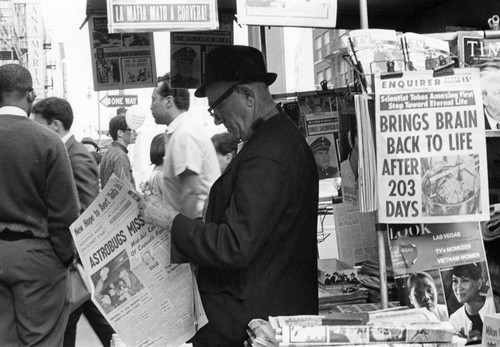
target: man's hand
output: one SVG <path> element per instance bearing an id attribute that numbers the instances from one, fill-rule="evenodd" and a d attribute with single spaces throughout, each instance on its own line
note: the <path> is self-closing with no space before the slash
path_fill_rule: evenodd
<path id="1" fill-rule="evenodd" d="M 155 195 L 144 195 L 143 200 L 139 203 L 139 207 L 140 213 L 143 217 L 145 221 L 158 227 L 165 228 L 170 231 L 172 223 L 175 217 L 179 212 L 175 211 L 168 203 L 162 200 L 159 196 Z"/>

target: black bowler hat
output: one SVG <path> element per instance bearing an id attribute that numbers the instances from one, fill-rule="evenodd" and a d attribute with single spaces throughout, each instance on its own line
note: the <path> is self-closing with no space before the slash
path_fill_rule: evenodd
<path id="1" fill-rule="evenodd" d="M 203 79 L 203 83 L 195 92 L 195 97 L 206 97 L 205 90 L 206 86 L 214 82 L 224 81 L 228 82 L 233 81 L 264 82 L 268 85 L 272 84 L 277 78 L 277 74 L 268 72 L 261 52 L 253 47 L 233 45 L 234 46 L 225 46 L 219 47 L 209 52 L 206 58 Z"/>

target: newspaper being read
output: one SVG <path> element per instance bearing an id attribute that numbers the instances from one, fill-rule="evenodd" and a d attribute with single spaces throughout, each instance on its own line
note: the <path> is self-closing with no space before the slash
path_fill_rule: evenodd
<path id="1" fill-rule="evenodd" d="M 168 230 L 146 223 L 139 213 L 138 204 L 140 196 L 126 184 L 113 175 L 98 197 L 70 228 L 82 262 L 93 289 L 92 300 L 110 324 L 129 347 L 138 346 L 180 346 L 194 335 L 197 329 L 206 324 L 207 320 L 202 307 L 194 276 L 189 264 L 170 264 L 170 234 Z"/>

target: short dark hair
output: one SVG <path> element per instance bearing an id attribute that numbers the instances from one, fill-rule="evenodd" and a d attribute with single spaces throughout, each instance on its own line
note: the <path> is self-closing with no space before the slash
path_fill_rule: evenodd
<path id="1" fill-rule="evenodd" d="M 165 74 L 165 75 L 158 78 L 158 87 L 157 91 L 162 97 L 173 96 L 175 106 L 180 110 L 186 111 L 189 110 L 190 104 L 190 95 L 188 89 L 175 88 L 171 88 L 171 80 L 170 73 Z"/>
<path id="2" fill-rule="evenodd" d="M 0 66 L 0 96 L 5 93 L 17 93 L 18 97 L 21 97 L 33 89 L 33 83 L 31 75 L 28 69 L 18 64 L 7 64 Z"/>
<path id="3" fill-rule="evenodd" d="M 234 137 L 231 133 L 227 132 L 216 134 L 211 138 L 215 148 L 216 152 L 225 155 L 229 153 L 233 153 L 236 154 L 237 149 L 239 141 L 238 139 Z"/>
<path id="4" fill-rule="evenodd" d="M 471 263 L 462 265 L 455 266 L 452 270 L 452 275 L 453 275 L 457 277 L 468 277 L 472 279 L 473 280 L 477 280 L 483 278 L 483 275 L 482 270 L 480 265 L 475 263 Z"/>
<path id="5" fill-rule="evenodd" d="M 112 136 L 113 141 L 117 141 L 117 134 L 118 130 L 125 130 L 129 128 L 126 119 L 125 115 L 117 115 L 110 119 L 109 124 L 109 131 L 111 138 Z"/>
<path id="6" fill-rule="evenodd" d="M 151 163 L 155 165 L 159 165 L 163 164 L 163 158 L 165 155 L 165 137 L 164 133 L 160 133 L 155 136 L 152 140 L 150 147 L 150 157 Z"/>
<path id="7" fill-rule="evenodd" d="M 65 130 L 69 130 L 71 128 L 74 118 L 72 108 L 69 102 L 63 98 L 55 97 L 48 97 L 50 98 L 43 99 L 39 101 L 33 105 L 31 113 L 34 114 L 39 114 L 46 120 L 48 124 L 52 123 L 55 120 L 59 120 L 64 126 Z"/>
<path id="8" fill-rule="evenodd" d="M 423 279 L 427 279 L 433 283 L 434 283 L 434 279 L 433 278 L 429 273 L 421 271 L 422 272 L 415 272 L 410 275 L 407 280 L 407 288 L 409 291 L 416 285 L 417 281 Z"/>

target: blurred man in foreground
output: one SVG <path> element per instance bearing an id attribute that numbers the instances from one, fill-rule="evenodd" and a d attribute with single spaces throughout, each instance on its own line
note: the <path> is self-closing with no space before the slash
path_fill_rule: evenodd
<path id="1" fill-rule="evenodd" d="M 71 131 L 71 127 L 74 119 L 72 108 L 67 100 L 57 97 L 50 97 L 37 102 L 32 109 L 32 116 L 35 121 L 49 128 L 58 134 L 65 145 L 68 153 L 74 178 L 77 188 L 78 199 L 80 204 L 80 213 L 84 212 L 98 195 L 99 191 L 99 182 L 98 167 L 91 153 L 85 148 L 83 144 L 77 141 Z M 90 299 L 74 310 L 70 315 L 64 338 L 64 347 L 75 347 L 77 328 L 77 323 L 82 313 L 84 314 L 104 346 L 109 346 L 114 331 L 100 312 Z"/>
<path id="2" fill-rule="evenodd" d="M 57 134 L 28 118 L 35 97 L 30 72 L 18 64 L 7 64 L 0 67 L 0 164 L 0 189 L 2 201 L 0 205 L 0 346 L 62 346 L 64 333 L 69 315 L 69 305 L 66 301 L 68 266 L 72 263 L 75 250 L 69 227 L 78 216 L 79 208 L 76 189 L 66 149 Z"/>
<path id="3" fill-rule="evenodd" d="M 191 219 L 166 205 L 158 214 L 159 208 L 147 200 L 142 203 L 142 212 L 146 220 L 170 229 L 172 242 L 171 257 L 173 262 L 192 262 L 199 265 L 198 285 L 209 323 L 200 329 L 192 340 L 193 346 L 241 346 L 246 338 L 245 332 L 250 319 L 281 315 L 318 314 L 317 265 L 317 227 L 318 175 L 314 158 L 302 134 L 285 113 L 275 104 L 268 87 L 277 78 L 276 74 L 267 72 L 262 53 L 254 48 L 242 46 L 225 46 L 209 52 L 206 59 L 204 82 L 196 91 L 196 97 L 207 97 L 215 124 L 224 124 L 230 133 L 245 143 L 229 167 L 211 188 L 205 221 Z"/>

